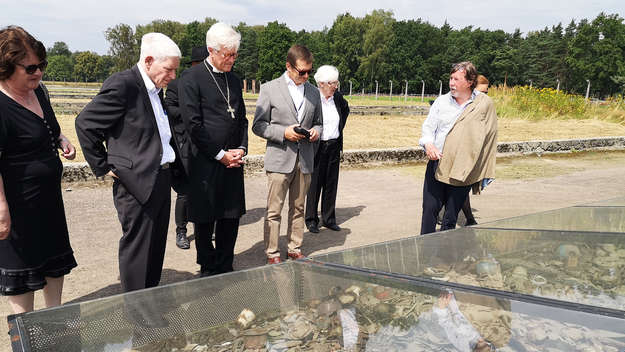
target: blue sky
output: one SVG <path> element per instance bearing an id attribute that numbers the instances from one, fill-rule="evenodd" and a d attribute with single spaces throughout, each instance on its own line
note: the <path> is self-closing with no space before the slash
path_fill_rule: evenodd
<path id="1" fill-rule="evenodd" d="M 104 30 L 120 23 L 132 25 L 145 24 L 157 19 L 167 19 L 185 23 L 210 17 L 235 25 L 242 21 L 250 25 L 263 24 L 276 20 L 287 25 L 294 30 L 319 30 L 325 27 L 330 27 L 338 14 L 349 12 L 359 18 L 372 10 L 381 8 L 392 11 L 397 20 L 414 19 L 420 18 L 437 26 L 442 25 L 446 19 L 453 28 L 462 28 L 470 25 L 484 29 L 502 29 L 510 33 L 518 27 L 523 32 L 540 29 L 562 22 L 565 26 L 573 19 L 594 19 L 600 12 L 615 13 L 625 17 L 625 1 L 606 0 L 602 1 L 576 0 L 561 1 L 541 0 L 510 1 L 504 0 L 453 1 L 449 0 L 421 1 L 395 0 L 378 1 L 368 0 L 319 0 L 315 1 L 227 0 L 194 1 L 190 0 L 166 1 L 122 0 L 67 0 L 63 1 L 53 0 L 0 0 L 0 23 L 2 27 L 11 24 L 20 25 L 49 47 L 56 41 L 66 41 L 71 51 L 88 50 L 103 54 L 108 52 L 108 43 L 104 37 Z"/>

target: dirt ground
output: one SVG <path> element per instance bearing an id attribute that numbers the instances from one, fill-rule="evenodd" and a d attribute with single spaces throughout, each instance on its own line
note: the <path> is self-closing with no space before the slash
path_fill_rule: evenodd
<path id="1" fill-rule="evenodd" d="M 472 196 L 471 201 L 478 222 L 482 223 L 498 219 L 587 203 L 594 201 L 625 196 L 625 152 L 585 153 L 562 156 L 503 159 L 498 165 L 499 178 L 482 195 Z M 323 228 L 319 234 L 306 233 L 303 248 L 304 255 L 314 255 L 389 240 L 417 235 L 420 227 L 423 176 L 424 164 L 404 166 L 392 166 L 341 170 L 337 206 L 337 220 L 343 231 L 335 232 Z M 117 262 L 118 239 L 122 233 L 113 204 L 111 186 L 93 186 L 69 184 L 65 186 L 64 198 L 71 240 L 79 266 L 66 277 L 63 302 L 79 302 L 120 293 Z M 265 265 L 262 237 L 263 220 L 267 193 L 266 178 L 262 173 L 246 178 L 247 213 L 242 219 L 236 247 L 235 270 Z M 195 249 L 181 250 L 175 246 L 175 227 L 173 219 L 173 202 L 176 196 L 172 191 L 172 212 L 169 229 L 169 236 L 161 285 L 197 277 L 199 267 L 195 262 Z M 0 298 L 0 331 L 7 331 L 6 316 L 11 311 L 5 298 Z M 8 334 L 0 334 L 0 351 L 10 351 Z M 42 298 L 39 292 L 36 296 L 36 308 L 43 308 Z M 286 251 L 286 243 L 282 236 L 281 248 Z"/>

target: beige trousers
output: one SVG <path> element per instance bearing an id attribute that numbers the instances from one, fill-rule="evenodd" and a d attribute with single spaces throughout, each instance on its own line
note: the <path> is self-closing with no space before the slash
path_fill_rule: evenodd
<path id="1" fill-rule="evenodd" d="M 279 243 L 279 239 L 281 220 L 281 213 L 288 190 L 289 199 L 287 236 L 288 244 L 288 252 L 292 252 L 296 253 L 301 252 L 301 246 L 303 241 L 304 225 L 304 216 L 305 198 L 309 188 L 311 180 L 311 174 L 303 174 L 299 167 L 299 161 L 297 161 L 293 171 L 288 174 L 271 172 L 267 172 L 268 180 L 268 189 L 267 210 L 265 215 L 264 228 L 264 243 L 266 250 L 267 257 L 271 258 L 280 256 Z"/>

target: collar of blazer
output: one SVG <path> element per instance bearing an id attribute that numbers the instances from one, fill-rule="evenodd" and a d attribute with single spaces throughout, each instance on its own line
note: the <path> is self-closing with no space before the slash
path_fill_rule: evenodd
<path id="1" fill-rule="evenodd" d="M 299 123 L 297 116 L 297 111 L 294 104 L 284 77 L 280 76 L 278 79 L 279 90 L 281 93 L 285 102 L 288 102 L 289 109 L 291 112 L 291 116 L 292 116 L 295 124 Z M 318 94 L 315 88 L 308 81 L 304 83 L 304 101 L 305 99 L 302 124 L 307 115 L 309 110 L 313 104 L 309 98 L 314 94 Z"/>
<path id="2" fill-rule="evenodd" d="M 140 94 L 146 111 L 151 118 L 150 120 L 158 133 L 158 127 L 156 121 L 156 119 L 149 95 L 148 94 L 147 89 L 137 65 L 134 65 L 131 70 L 135 75 L 135 79 L 139 90 L 139 94 Z M 159 95 L 159 99 L 163 107 L 164 112 L 164 106 L 162 96 L 162 89 Z"/>

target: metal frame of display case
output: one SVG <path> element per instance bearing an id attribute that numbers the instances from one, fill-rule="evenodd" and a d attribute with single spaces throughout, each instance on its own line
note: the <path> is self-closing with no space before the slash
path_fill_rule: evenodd
<path id="1" fill-rule="evenodd" d="M 419 241 L 449 236 L 459 229 L 330 253 L 298 261 L 249 269 L 207 278 L 201 278 L 134 292 L 22 314 L 11 315 L 7 317 L 12 348 L 14 352 L 36 352 L 40 350 L 32 347 L 36 342 L 45 345 L 45 341 L 32 341 L 28 325 L 37 320 L 54 319 L 55 313 L 64 311 L 68 317 L 82 318 L 82 306 L 89 307 L 91 316 L 101 315 L 102 324 L 111 324 L 110 334 L 131 329 L 123 324 L 114 324 L 115 319 L 122 319 L 128 311 L 142 306 L 146 302 L 158 302 L 163 305 L 171 305 L 169 313 L 175 318 L 179 314 L 194 314 L 182 310 L 182 306 L 201 307 L 216 303 L 227 312 L 215 317 L 193 316 L 188 324 L 190 330 L 207 325 L 234 320 L 242 309 L 248 306 L 266 307 L 259 310 L 276 308 L 298 307 L 301 303 L 324 294 L 331 282 L 313 283 L 306 275 L 326 274 L 348 280 L 364 281 L 417 292 L 425 292 L 432 295 L 445 290 L 459 291 L 473 296 L 488 297 L 516 302 L 532 308 L 534 316 L 552 319 L 554 313 L 571 312 L 565 315 L 557 314 L 560 321 L 574 324 L 599 326 L 604 330 L 622 332 L 625 327 L 625 310 L 566 301 L 521 293 L 463 284 L 408 274 L 406 258 L 424 256 L 419 246 Z M 345 254 L 355 250 L 372 250 L 372 255 L 367 256 L 367 260 L 372 260 L 375 268 L 366 267 L 364 255 L 360 257 L 361 266 L 322 261 L 322 257 L 337 254 Z M 490 227 L 488 223 L 474 229 L 488 231 L 493 230 L 530 232 L 537 229 L 515 229 Z M 407 242 L 414 241 L 414 248 L 399 245 L 399 256 L 394 256 L 390 246 L 401 241 Z M 543 232 L 562 233 L 573 236 L 584 236 L 593 233 L 580 231 L 538 230 Z M 80 329 L 79 325 L 72 328 L 72 319 L 58 323 L 69 329 Z M 220 292 L 215 291 L 214 286 L 225 285 L 224 281 L 230 284 Z M 600 207 L 625 207 L 625 198 L 622 206 L 595 206 Z M 165 338 L 173 332 L 161 332 Z M 402 268 L 403 273 L 394 271 L 396 267 Z M 100 338 L 105 341 L 107 335 L 103 333 Z M 160 327 L 148 327 L 156 332 Z M 272 293 L 264 290 L 273 286 Z M 198 292 L 206 293 L 198 298 Z M 616 233 L 608 233 L 611 237 Z"/>

